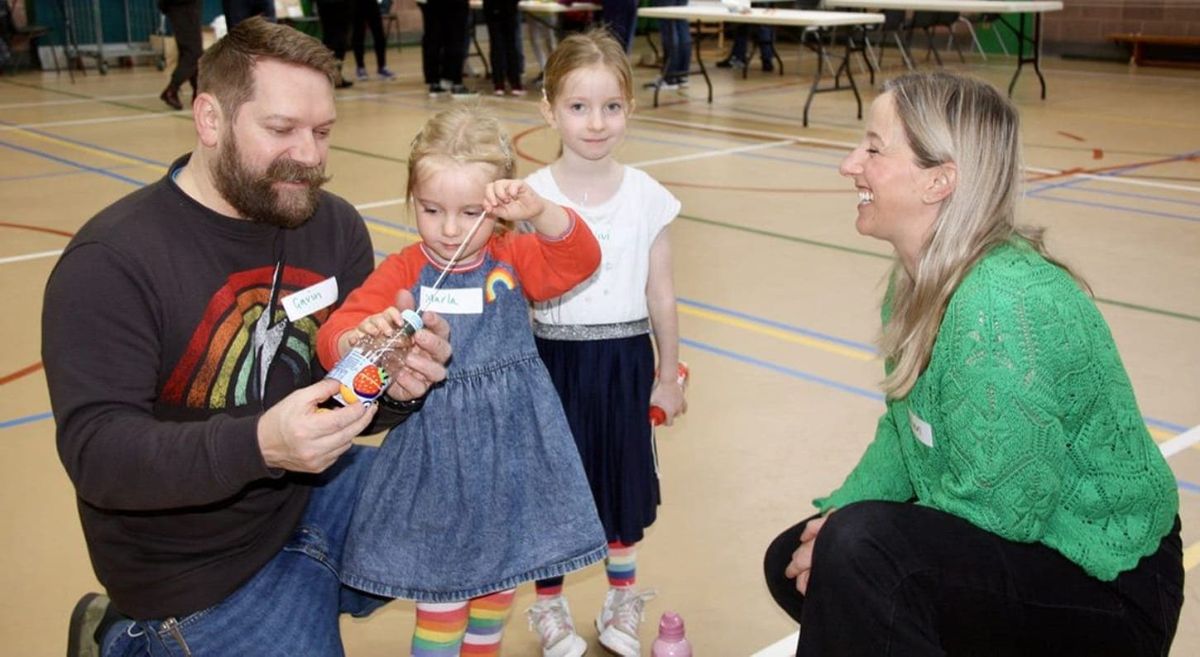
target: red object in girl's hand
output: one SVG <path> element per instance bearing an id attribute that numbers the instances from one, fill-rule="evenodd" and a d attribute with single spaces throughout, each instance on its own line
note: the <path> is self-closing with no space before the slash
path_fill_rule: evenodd
<path id="1" fill-rule="evenodd" d="M 652 405 L 649 410 L 649 420 L 652 426 L 658 427 L 667 421 L 666 413 L 662 408 Z M 679 385 L 686 388 L 687 383 L 690 375 L 690 370 L 685 362 L 681 361 L 678 364 L 678 376 L 677 381 Z"/>

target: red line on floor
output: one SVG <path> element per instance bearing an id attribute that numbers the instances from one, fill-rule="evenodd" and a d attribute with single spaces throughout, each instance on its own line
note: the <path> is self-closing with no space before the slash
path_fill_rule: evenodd
<path id="1" fill-rule="evenodd" d="M 1135 162 L 1129 162 L 1101 167 L 1087 168 L 1075 167 L 1051 174 L 1043 174 L 1027 178 L 1025 182 L 1038 182 L 1058 178 L 1068 177 L 1078 173 L 1095 174 L 1132 167 L 1141 167 L 1174 162 L 1199 160 L 1198 156 L 1175 156 L 1158 159 Z"/>
<path id="2" fill-rule="evenodd" d="M 1073 134 L 1062 131 L 1058 131 L 1058 134 L 1077 141 L 1081 142 L 1086 141 L 1084 138 Z"/>
<path id="3" fill-rule="evenodd" d="M 51 228 L 6 222 L 0 222 L 0 227 L 14 228 L 63 236 L 69 238 L 75 235 L 69 232 Z M 35 363 L 0 377 L 0 385 L 4 385 L 40 370 L 44 365 L 39 361 Z"/>
<path id="4" fill-rule="evenodd" d="M 64 236 L 69 238 L 74 236 L 74 234 L 69 232 L 50 228 L 29 225 L 4 222 L 0 222 L 0 227 L 5 227 L 21 229 Z"/>
<path id="5" fill-rule="evenodd" d="M 0 385 L 6 384 L 33 373 L 43 368 L 43 364 L 40 361 L 33 364 L 6 375 L 0 376 Z"/>

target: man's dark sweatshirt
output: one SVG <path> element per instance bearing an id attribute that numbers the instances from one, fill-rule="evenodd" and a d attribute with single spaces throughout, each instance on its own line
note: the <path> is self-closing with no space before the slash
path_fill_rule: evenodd
<path id="1" fill-rule="evenodd" d="M 266 467 L 256 438 L 259 415 L 286 395 L 323 377 L 314 346 L 317 330 L 335 305 L 290 322 L 278 299 L 334 276 L 339 305 L 373 268 L 373 252 L 365 225 L 347 201 L 323 192 L 315 216 L 297 229 L 285 229 L 217 214 L 186 195 L 168 175 L 100 211 L 70 242 L 47 283 L 43 313 L 43 355 L 56 424 L 59 455 L 76 489 L 80 515 L 94 569 L 119 611 L 138 619 L 160 619 L 200 611 L 226 598 L 281 550 L 305 509 L 311 478 Z M 271 297 L 278 264 L 279 276 L 270 321 L 258 322 Z M 186 155 L 171 166 L 172 173 L 187 161 Z"/>

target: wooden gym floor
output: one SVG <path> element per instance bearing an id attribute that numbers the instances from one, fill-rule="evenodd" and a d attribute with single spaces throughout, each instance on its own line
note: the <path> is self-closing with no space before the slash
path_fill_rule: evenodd
<path id="1" fill-rule="evenodd" d="M 849 93 L 818 96 L 807 130 L 799 119 L 814 60 L 809 53 L 798 68 L 794 47 L 784 46 L 788 76 L 751 72 L 748 79 L 715 69 L 716 100 L 708 106 L 698 76 L 688 90 L 666 93 L 656 110 L 644 90 L 619 159 L 646 169 L 682 200 L 684 209 L 672 228 L 684 358 L 693 366 L 687 417 L 658 434 L 665 503 L 639 554 L 639 585 L 658 589 L 642 632 L 646 650 L 662 610 L 680 611 L 699 654 L 723 657 L 752 655 L 795 631 L 761 584 L 761 551 L 776 532 L 810 512 L 809 500 L 837 485 L 869 441 L 882 404 L 876 386 L 882 366 L 873 356 L 882 279 L 889 262 L 887 245 L 856 235 L 853 225 L 857 196 L 835 168 L 862 131 Z M 39 351 L 41 295 L 58 252 L 87 219 L 111 202 L 162 175 L 167 164 L 195 143 L 189 115 L 166 111 L 158 97 L 168 74 L 144 67 L 76 77 L 36 73 L 0 77 L 0 290 L 14 305 L 0 319 L 0 436 L 5 454 L 0 472 L 0 640 L 6 654 L 34 657 L 63 654 L 68 613 L 80 594 L 98 588 L 85 551 L 69 483 L 58 461 Z M 1041 102 L 1032 70 L 1023 72 L 1014 98 L 1023 111 L 1029 183 L 1023 218 L 1049 228 L 1050 247 L 1088 279 L 1118 343 L 1151 433 L 1164 444 L 1200 423 L 1200 80 L 1196 73 L 1047 59 L 1049 97 Z M 339 120 L 329 161 L 330 188 L 361 208 L 380 256 L 413 241 L 402 202 L 408 141 L 428 116 L 453 101 L 427 99 L 419 74 L 418 48 L 388 54 L 399 81 L 359 83 L 338 95 Z M 348 653 L 355 657 L 407 655 L 412 605 L 397 602 L 366 620 L 344 621 Z M 558 140 L 543 126 L 533 96 L 484 100 L 508 125 L 521 151 L 521 176 L 554 157 Z M 1178 480 L 1189 576 L 1200 561 L 1200 448 L 1189 446 L 1195 431 L 1167 447 Z M 577 625 L 599 655 L 591 623 L 606 586 L 601 568 L 567 578 Z M 1200 585 L 1191 580 L 1172 656 L 1200 654 Z M 505 639 L 505 655 L 535 655 L 537 646 L 522 614 L 533 598 L 529 585 L 521 587 Z M 995 57 L 954 66 L 1006 87 L 1014 62 Z M 639 84 L 655 76 L 653 69 L 639 68 Z"/>

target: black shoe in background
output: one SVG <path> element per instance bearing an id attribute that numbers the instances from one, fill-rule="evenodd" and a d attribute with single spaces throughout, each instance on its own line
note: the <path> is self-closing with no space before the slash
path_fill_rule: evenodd
<path id="1" fill-rule="evenodd" d="M 167 105 L 173 109 L 178 111 L 183 109 L 183 105 L 180 98 L 178 89 L 173 87 L 168 86 L 160 95 L 160 99 Z"/>

